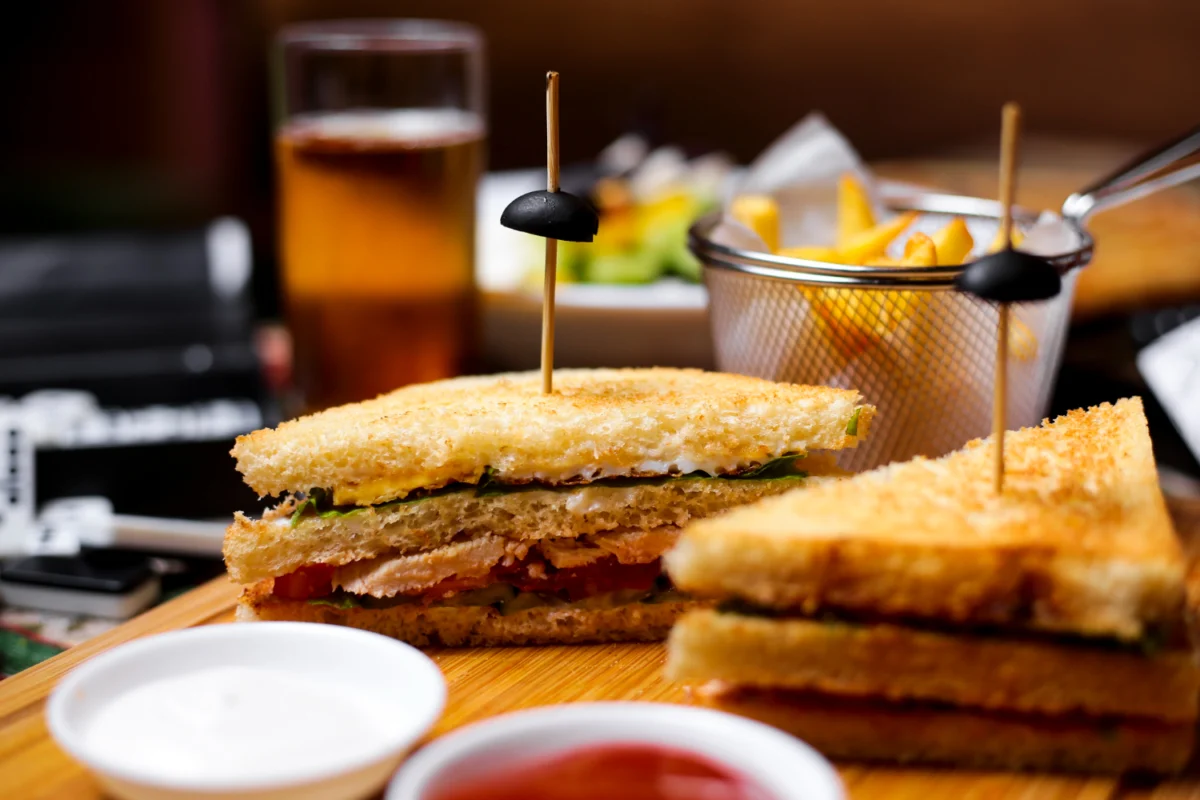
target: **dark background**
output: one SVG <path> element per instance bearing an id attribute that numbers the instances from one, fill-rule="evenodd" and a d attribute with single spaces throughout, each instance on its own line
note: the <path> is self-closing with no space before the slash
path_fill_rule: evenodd
<path id="1" fill-rule="evenodd" d="M 276 314 L 268 56 L 272 33 L 287 22 L 328 17 L 420 16 L 467 20 L 481 27 L 487 37 L 491 120 L 490 167 L 498 169 L 532 165 L 543 159 L 542 74 L 549 67 L 563 72 L 563 159 L 585 160 L 630 127 L 698 151 L 717 146 L 745 162 L 807 111 L 821 108 L 872 161 L 942 153 L 994 139 L 999 105 L 1010 98 L 1023 103 L 1030 132 L 1133 144 L 1150 144 L 1193 125 L 1200 106 L 1200 6 L 1193 0 L 995 0 L 832 3 L 776 0 L 442 0 L 44 0 L 2 4 L 0 27 L 7 34 L 0 52 L 0 233 L 189 225 L 230 213 L 250 222 L 257 251 L 256 297 L 262 315 Z"/>

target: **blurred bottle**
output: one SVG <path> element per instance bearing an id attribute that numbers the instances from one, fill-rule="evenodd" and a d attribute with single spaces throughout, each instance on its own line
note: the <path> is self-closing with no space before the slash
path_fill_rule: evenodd
<path id="1" fill-rule="evenodd" d="M 482 42 L 475 30 L 456 24 L 413 21 L 367 21 L 311 24 L 287 28 L 281 36 L 286 112 L 275 139 L 279 174 L 282 275 L 288 322 L 294 341 L 296 401 L 292 411 L 306 411 L 371 397 L 403 385 L 454 376 L 463 372 L 474 350 L 474 250 L 476 187 L 484 162 L 485 123 L 482 106 Z"/>

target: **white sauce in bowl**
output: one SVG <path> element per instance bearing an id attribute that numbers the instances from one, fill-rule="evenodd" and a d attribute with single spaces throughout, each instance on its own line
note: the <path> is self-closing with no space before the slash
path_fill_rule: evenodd
<path id="1" fill-rule="evenodd" d="M 263 668 L 228 666 L 204 669 L 146 683 L 115 697 L 97 712 L 81 733 L 86 749 L 116 766 L 153 774 L 175 781 L 203 778 L 222 780 L 260 779 L 268 775 L 285 779 L 295 770 L 335 769 L 362 756 L 364 745 L 386 735 L 387 724 L 366 696 L 300 673 Z"/>

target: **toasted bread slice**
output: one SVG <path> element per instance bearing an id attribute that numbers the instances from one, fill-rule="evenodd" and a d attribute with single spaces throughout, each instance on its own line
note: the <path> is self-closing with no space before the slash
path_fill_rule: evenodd
<path id="1" fill-rule="evenodd" d="M 771 619 L 705 610 L 685 616 L 670 636 L 667 677 L 686 684 L 718 680 L 740 686 L 810 690 L 845 696 L 871 696 L 944 702 L 967 706 L 1049 713 L 1083 712 L 1095 715 L 1136 715 L 1175 721 L 1195 720 L 1200 692 L 1200 668 L 1190 647 L 1166 650 L 1153 656 L 1103 643 L 1076 644 L 1036 638 L 1021 639 L 919 630 L 890 624 L 855 625 L 794 619 Z"/>
<path id="2" fill-rule="evenodd" d="M 706 686 L 694 696 L 698 704 L 757 719 L 795 735 L 834 759 L 951 765 L 962 767 L 1088 772 L 1113 774 L 1133 771 L 1167 774 L 1179 772 L 1188 762 L 1194 739 L 1193 723 L 1167 723 L 1135 717 L 1094 718 L 1080 715 L 1055 716 L 1007 713 L 870 699 L 852 700 L 801 694 L 736 690 Z"/>
<path id="3" fill-rule="evenodd" d="M 476 483 L 488 469 L 504 480 L 561 483 L 610 476 L 658 475 L 703 470 L 714 474 L 742 468 L 790 453 L 853 447 L 867 432 L 874 412 L 854 391 L 776 383 L 742 376 L 673 369 L 632 369 L 624 370 L 557 370 L 554 394 L 543 395 L 537 372 L 463 378 L 407 387 L 366 402 L 339 407 L 240 437 L 232 451 L 247 484 L 262 496 L 328 488 L 337 504 L 370 505 L 400 498 L 417 489 L 431 489 L 457 482 Z"/>
<path id="4" fill-rule="evenodd" d="M 690 526 L 666 562 L 675 584 L 697 596 L 741 599 L 777 609 L 845 609 L 971 624 L 999 624 L 1137 639 L 1150 627 L 1177 622 L 1184 600 L 1184 563 L 1157 481 L 1150 440 L 1140 398 L 1080 411 L 1006 437 L 1006 479 L 1002 497 L 993 492 L 991 440 L 971 442 L 963 450 L 937 460 L 919 458 L 802 492 L 790 493 Z"/>
<path id="5" fill-rule="evenodd" d="M 725 480 L 683 479 L 657 484 L 625 486 L 594 485 L 529 491 L 480 497 L 471 489 L 378 508 L 364 508 L 342 516 L 301 516 L 294 525 L 289 518 L 294 507 L 288 503 L 256 520 L 237 514 L 225 537 L 224 556 L 230 575 L 236 582 L 246 584 L 285 574 L 307 564 L 323 563 L 337 566 L 389 554 L 402 555 L 444 546 L 455 538 L 495 535 L 514 541 L 530 542 L 556 538 L 572 538 L 619 530 L 646 530 L 685 523 L 797 487 L 797 480 Z M 834 478 L 815 476 L 803 480 L 805 485 L 816 485 Z"/>
<path id="6" fill-rule="evenodd" d="M 279 620 L 339 624 L 371 631 L 402 640 L 415 646 L 489 646 L 563 644 L 627 641 L 659 641 L 665 638 L 675 620 L 684 613 L 704 606 L 698 602 L 631 603 L 610 608 L 537 607 L 505 616 L 492 607 L 404 605 L 383 609 L 343 608 L 310 602 L 282 600 L 271 595 L 269 581 L 244 591 L 236 611 L 238 621 Z"/>

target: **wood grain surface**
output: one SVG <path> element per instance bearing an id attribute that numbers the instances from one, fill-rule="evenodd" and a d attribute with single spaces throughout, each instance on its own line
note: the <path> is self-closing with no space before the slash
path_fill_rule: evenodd
<path id="1" fill-rule="evenodd" d="M 617 700 L 687 703 L 685 690 L 660 678 L 664 654 L 662 645 L 618 644 L 593 646 L 435 650 L 429 654 L 441 666 L 450 687 L 446 712 L 432 734 L 437 736 L 474 721 L 510 711 L 542 705 L 584 701 Z M 238 589 L 222 577 L 0 683 L 0 798 L 7 800 L 89 800 L 103 796 L 89 775 L 57 747 L 47 733 L 42 714 L 45 699 L 61 676 L 90 657 L 135 638 L 176 629 L 231 621 Z M 1002 773 L 842 764 L 839 771 L 853 800 L 1188 800 L 1200 800 L 1200 775 L 1153 783 L 1098 777 Z M 1200 500 L 1170 502 L 1177 527 L 1191 541 L 1200 540 Z"/>

